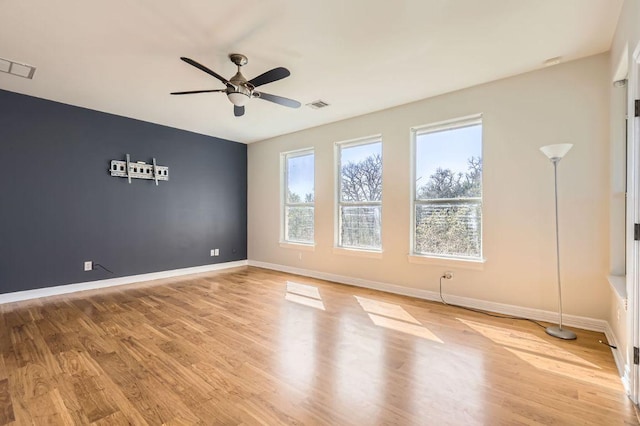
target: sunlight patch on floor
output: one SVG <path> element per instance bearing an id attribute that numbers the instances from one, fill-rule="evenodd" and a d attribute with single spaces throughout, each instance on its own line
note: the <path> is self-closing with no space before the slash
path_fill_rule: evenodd
<path id="1" fill-rule="evenodd" d="M 580 365 L 595 369 L 600 369 L 600 367 L 568 351 L 556 346 L 533 334 L 528 332 L 521 331 L 489 325 L 469 320 L 456 319 L 486 337 L 499 344 L 534 353 L 540 353 L 549 358 L 555 358 L 562 361 Z"/>
<path id="2" fill-rule="evenodd" d="M 292 293 L 311 298 L 317 299 L 321 299 L 320 293 L 318 288 L 314 286 L 310 285 L 303 284 L 290 281 L 287 281 L 286 286 L 287 293 Z"/>
<path id="3" fill-rule="evenodd" d="M 442 343 L 444 342 L 439 338 L 403 308 L 400 305 L 383 302 L 358 296 L 354 296 L 360 305 L 375 325 L 381 327 L 437 342 Z"/>
<path id="4" fill-rule="evenodd" d="M 511 348 L 504 348 L 515 355 L 522 360 L 539 369 L 562 376 L 600 386 L 616 391 L 621 390 L 621 385 L 616 374 L 605 373 L 605 372 L 565 362 L 555 358 L 550 358 L 542 354 L 527 352 Z"/>
<path id="5" fill-rule="evenodd" d="M 444 343 L 437 336 L 424 326 L 405 322 L 374 314 L 368 313 L 369 317 L 375 325 L 389 329 L 413 335 L 414 336 L 430 340 L 441 343 Z"/>
<path id="6" fill-rule="evenodd" d="M 503 346 L 508 351 L 537 369 L 576 380 L 607 388 L 619 392 L 621 385 L 616 374 L 604 372 L 602 368 L 574 354 L 536 336 L 531 333 L 483 324 L 473 321 L 456 318 L 461 322 L 482 335 Z"/>
<path id="7" fill-rule="evenodd" d="M 293 282 L 287 280 L 286 287 L 287 292 L 285 296 L 285 300 L 324 311 L 325 307 L 317 287 Z"/>
<path id="8" fill-rule="evenodd" d="M 421 323 L 417 320 L 403 308 L 399 305 L 366 298 L 358 296 L 354 296 L 360 305 L 366 312 L 383 316 L 419 325 Z"/>

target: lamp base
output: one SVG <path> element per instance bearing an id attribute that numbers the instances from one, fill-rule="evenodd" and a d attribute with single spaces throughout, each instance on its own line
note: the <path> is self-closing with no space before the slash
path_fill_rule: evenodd
<path id="1" fill-rule="evenodd" d="M 546 333 L 554 337 L 566 340 L 573 340 L 577 338 L 576 334 L 569 330 L 562 328 L 558 326 L 551 326 L 546 328 Z"/>

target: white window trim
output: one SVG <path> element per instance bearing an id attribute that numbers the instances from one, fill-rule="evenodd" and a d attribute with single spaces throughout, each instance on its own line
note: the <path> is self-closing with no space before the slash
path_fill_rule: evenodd
<path id="1" fill-rule="evenodd" d="M 281 248 L 297 250 L 302 251 L 311 251 L 309 252 L 315 251 L 316 244 L 314 243 L 306 243 L 282 241 L 278 243 Z"/>
<path id="2" fill-rule="evenodd" d="M 416 152 L 417 136 L 420 134 L 436 132 L 467 127 L 480 124 L 483 125 L 483 117 L 481 113 L 437 122 L 425 125 L 414 126 L 410 128 L 410 159 L 411 163 L 410 172 L 410 221 L 410 226 L 409 251 L 408 260 L 410 263 L 425 264 L 429 264 L 478 270 L 482 270 L 486 261 L 484 257 L 484 214 L 482 215 L 480 237 L 480 248 L 481 256 L 477 258 L 473 257 L 449 256 L 445 256 L 434 254 L 415 253 L 415 219 L 416 197 Z M 484 161 L 484 139 L 482 145 L 482 158 Z M 481 198 L 481 204 L 484 199 L 484 195 Z"/>
<path id="3" fill-rule="evenodd" d="M 334 254 L 342 254 L 356 256 L 356 253 L 362 252 L 361 257 L 367 257 L 378 258 L 377 255 L 381 258 L 382 251 L 382 245 L 379 249 L 373 248 L 345 247 L 340 245 L 340 210 L 341 202 L 340 198 L 341 184 L 341 147 L 353 147 L 373 143 L 382 142 L 382 133 L 358 138 L 340 141 L 334 143 L 334 220 Z M 382 239 L 382 201 L 378 202 L 365 202 L 374 205 L 380 204 L 381 216 L 381 241 Z M 383 152 L 381 148 L 381 158 L 384 163 Z M 384 178 L 384 166 L 383 168 L 383 180 Z"/>
<path id="4" fill-rule="evenodd" d="M 486 262 L 485 258 L 480 259 L 474 258 L 450 257 L 444 257 L 432 255 L 414 254 L 407 255 L 408 263 L 427 265 L 434 265 L 459 269 L 466 269 L 482 271 Z"/>
<path id="5" fill-rule="evenodd" d="M 365 258 L 381 259 L 383 256 L 383 250 L 373 249 L 355 248 L 333 247 L 333 254 L 340 255 Z"/>
<path id="6" fill-rule="evenodd" d="M 287 248 L 294 248 L 304 250 L 309 250 L 305 247 L 313 247 L 312 250 L 315 250 L 315 151 L 314 146 L 280 153 L 280 232 L 279 241 L 280 247 Z M 286 233 L 286 217 L 287 197 L 286 190 L 288 189 L 287 182 L 287 171 L 286 167 L 287 158 L 294 158 L 307 155 L 314 154 L 314 203 L 296 203 L 296 205 L 305 206 L 312 206 L 314 209 L 314 242 L 291 241 L 285 239 Z"/>

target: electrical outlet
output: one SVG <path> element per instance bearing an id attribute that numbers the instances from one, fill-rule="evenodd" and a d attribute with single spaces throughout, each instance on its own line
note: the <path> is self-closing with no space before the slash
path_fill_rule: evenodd
<path id="1" fill-rule="evenodd" d="M 452 271 L 446 271 L 443 273 L 443 277 L 448 280 L 453 279 L 454 275 Z"/>
<path id="2" fill-rule="evenodd" d="M 302 260 L 302 254 L 300 251 L 298 254 L 298 260 Z"/>
<path id="3" fill-rule="evenodd" d="M 214 252 L 215 252 L 214 256 L 219 256 L 219 249 L 216 248 Z"/>
<path id="4" fill-rule="evenodd" d="M 93 270 L 93 262 L 91 261 L 85 261 L 84 264 L 84 271 L 89 271 Z"/>
<path id="5" fill-rule="evenodd" d="M 211 249 L 210 251 L 210 255 L 211 257 L 215 256 L 215 249 Z"/>

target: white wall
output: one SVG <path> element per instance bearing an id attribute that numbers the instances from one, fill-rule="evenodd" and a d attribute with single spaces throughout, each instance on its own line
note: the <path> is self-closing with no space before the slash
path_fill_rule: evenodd
<path id="1" fill-rule="evenodd" d="M 553 167 L 539 151 L 539 146 L 570 141 L 575 146 L 559 166 L 560 219 L 565 313 L 607 320 L 610 313 L 610 292 L 606 278 L 609 268 L 609 57 L 603 54 L 347 120 L 252 144 L 248 148 L 248 204 L 249 259 L 422 289 L 437 291 L 439 276 L 446 270 L 453 270 L 457 276 L 445 285 L 447 293 L 484 300 L 552 311 L 557 310 L 553 200 Z M 487 260 L 482 271 L 408 263 L 410 202 L 410 127 L 469 115 L 483 113 L 484 149 L 484 255 Z M 380 260 L 333 254 L 334 219 L 334 142 L 379 133 L 383 135 L 383 256 Z M 312 253 L 279 247 L 280 178 L 279 152 L 314 146 L 316 155 L 316 248 Z M 371 96 L 385 96 L 372 89 Z"/>

